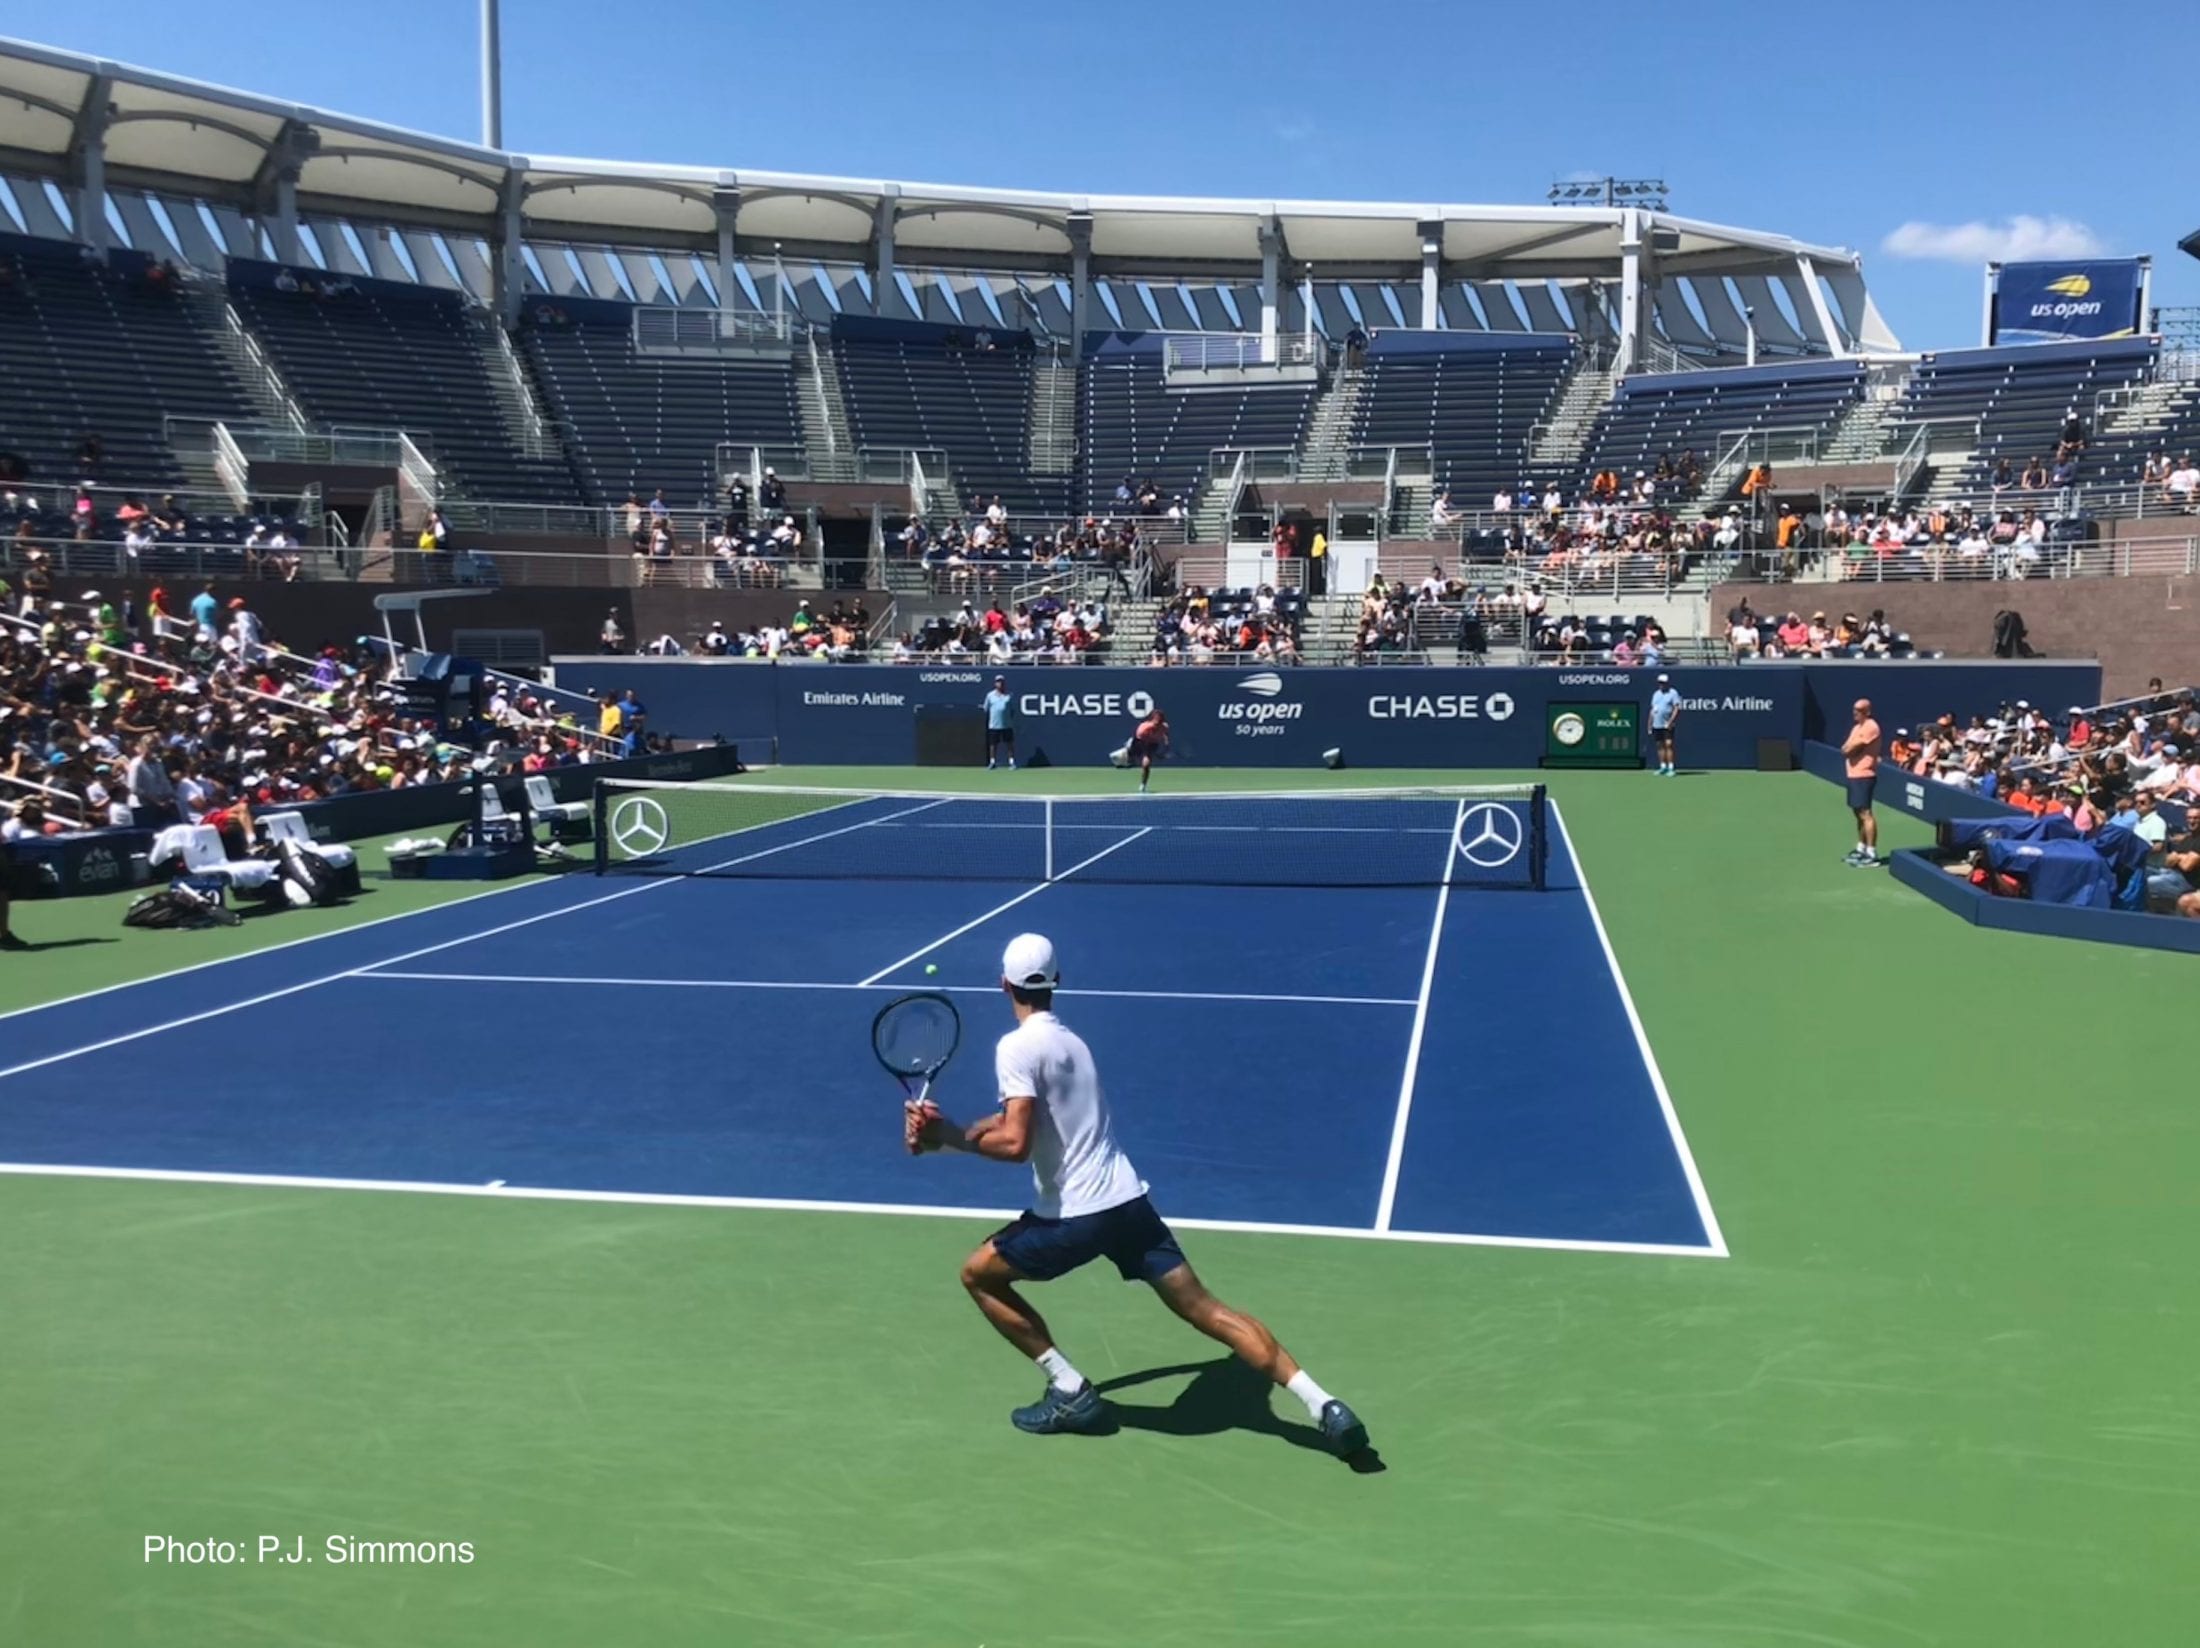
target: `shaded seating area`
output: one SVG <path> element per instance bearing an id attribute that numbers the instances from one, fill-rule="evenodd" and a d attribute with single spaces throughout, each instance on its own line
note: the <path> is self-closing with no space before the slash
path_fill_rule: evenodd
<path id="1" fill-rule="evenodd" d="M 754 362 L 638 353 L 634 344 L 632 305 L 588 299 L 536 297 L 523 309 L 519 339 L 547 409 L 559 425 L 588 501 L 613 506 L 633 494 L 646 499 L 659 489 L 680 506 L 713 497 L 718 443 L 798 448 L 802 441 L 792 370 L 786 360 Z"/>
<path id="2" fill-rule="evenodd" d="M 1302 442 L 1316 386 L 1308 383 L 1170 389 L 1164 379 L 1164 336 L 1157 333 L 1101 333 L 1088 335 L 1079 399 L 1079 438 L 1085 461 L 1085 507 L 1103 513 L 1123 511 L 1114 494 L 1126 476 L 1152 482 L 1165 502 L 1180 495 L 1189 498 L 1207 472 L 1211 452 L 1218 448 L 1296 448 Z"/>
<path id="3" fill-rule="evenodd" d="M 1007 328 L 957 326 L 841 315 L 831 323 L 831 346 L 852 434 L 859 450 L 935 449 L 945 453 L 960 499 L 1000 497 L 1010 516 L 1059 517 L 1070 507 L 1068 479 L 1033 475 L 1029 457 L 1034 339 L 1029 332 Z"/>
<path id="4" fill-rule="evenodd" d="M 474 499 L 572 505 L 583 501 L 563 453 L 529 457 L 508 427 L 494 379 L 506 368 L 494 359 L 493 321 L 472 311 L 459 293 L 231 259 L 228 276 L 234 303 L 309 416 L 320 424 L 403 430 L 422 446 L 448 484 Z"/>
<path id="5" fill-rule="evenodd" d="M 1485 509 L 1496 491 L 1530 480 L 1528 458 L 1536 426 L 1547 418 L 1576 353 L 1570 336 L 1540 334 L 1490 335 L 1445 332 L 1379 331 L 1370 339 L 1364 370 L 1367 378 L 1352 435 L 1354 445 L 1431 449 L 1436 489 L 1449 491 L 1460 509 Z"/>
<path id="6" fill-rule="evenodd" d="M 217 346 L 199 329 L 180 290 L 182 278 L 142 253 L 120 249 L 99 256 L 71 243 L 0 234 L 0 380 L 9 390 L 0 409 L 0 448 L 18 461 L 24 487 L 44 498 L 86 479 L 161 488 L 179 485 L 184 477 L 162 431 L 164 416 L 243 420 L 255 416 L 251 403 Z M 79 452 L 86 436 L 96 436 L 100 453 L 88 462 Z"/>

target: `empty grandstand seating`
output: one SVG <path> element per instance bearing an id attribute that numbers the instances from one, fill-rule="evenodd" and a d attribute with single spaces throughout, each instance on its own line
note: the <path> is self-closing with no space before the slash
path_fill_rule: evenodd
<path id="1" fill-rule="evenodd" d="M 1863 367 L 1854 361 L 1813 361 L 1744 368 L 1633 376 L 1622 380 L 1591 433 L 1581 473 L 1582 483 L 1601 469 L 1615 471 L 1625 483 L 1638 470 L 1653 470 L 1661 458 L 1693 450 L 1708 478 L 1730 437 L 1744 431 L 1807 429 L 1826 433 L 1864 392 Z"/>
<path id="2" fill-rule="evenodd" d="M 524 349 L 549 409 L 563 429 L 572 460 L 591 502 L 614 505 L 632 494 L 646 498 L 659 489 L 679 505 L 707 499 L 715 489 L 715 450 L 721 441 L 783 448 L 802 444 L 792 372 L 788 361 L 742 361 L 637 353 L 632 336 L 633 306 L 592 300 L 540 298 L 530 301 L 521 318 Z"/>
<path id="3" fill-rule="evenodd" d="M 2137 383 L 2152 371 L 2157 346 L 2150 337 L 2093 342 L 1940 352 L 1921 356 L 1889 424 L 1904 427 L 1941 420 L 1978 421 L 1977 448 L 1950 490 L 1981 491 L 1988 487 L 1995 464 L 2005 456 L 2019 472 L 2033 456 L 2051 462 L 2063 420 L 2074 408 L 2090 425 L 2098 392 Z M 2081 464 L 2080 479 L 2099 478 L 2096 467 Z"/>
<path id="4" fill-rule="evenodd" d="M 1210 454 L 1216 448 L 1296 448 L 1303 437 L 1316 386 L 1311 383 L 1171 389 L 1165 383 L 1162 335 L 1107 333 L 1088 336 L 1079 412 L 1080 446 L 1084 456 L 1087 508 L 1104 511 L 1115 509 L 1114 492 L 1125 476 L 1152 481 L 1165 499 L 1193 493 L 1208 470 Z"/>
<path id="5" fill-rule="evenodd" d="M 1454 504 L 1463 509 L 1485 508 L 1499 487 L 1512 488 L 1529 477 L 1527 459 L 1533 428 L 1549 414 L 1558 388 L 1575 356 L 1571 337 L 1539 334 L 1496 336 L 1447 332 L 1381 331 L 1371 338 L 1365 370 L 1367 380 L 1352 437 L 1360 446 L 1431 448 L 1436 488 L 1451 491 Z"/>
<path id="6" fill-rule="evenodd" d="M 171 271 L 159 271 L 143 254 L 124 250 L 95 260 L 74 244 L 0 235 L 0 379 L 10 390 L 0 408 L 0 447 L 17 454 L 41 494 L 85 478 L 75 454 L 85 435 L 96 434 L 104 451 L 95 479 L 159 490 L 184 478 L 162 434 L 164 415 L 243 420 L 252 416 L 249 399 L 216 348 L 193 324 Z"/>
<path id="7" fill-rule="evenodd" d="M 954 482 L 963 496 L 1000 497 L 1011 516 L 1060 516 L 1069 506 L 1067 479 L 1033 475 L 1028 456 L 1034 338 L 1026 331 L 990 328 L 983 348 L 974 329 L 843 315 L 832 323 L 832 346 L 856 447 L 877 452 L 929 448 L 945 452 Z"/>
<path id="8" fill-rule="evenodd" d="M 493 376 L 504 371 L 457 293 L 364 278 L 344 279 L 311 269 L 286 273 L 273 264 L 233 260 L 228 267 L 233 301 L 310 418 L 327 424 L 404 430 L 430 455 L 446 485 L 474 499 L 572 505 L 582 500 L 562 453 L 536 458 L 522 452 L 505 419 Z"/>

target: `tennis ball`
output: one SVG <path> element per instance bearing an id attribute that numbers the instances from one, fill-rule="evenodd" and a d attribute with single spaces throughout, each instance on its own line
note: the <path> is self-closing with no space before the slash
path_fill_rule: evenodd
<path id="1" fill-rule="evenodd" d="M 925 975 L 930 976 L 938 975 L 938 964 L 927 964 L 925 968 Z"/>

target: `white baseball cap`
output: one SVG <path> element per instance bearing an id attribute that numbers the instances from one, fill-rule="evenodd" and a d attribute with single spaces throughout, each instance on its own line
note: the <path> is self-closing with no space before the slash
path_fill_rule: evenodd
<path id="1" fill-rule="evenodd" d="M 1047 937 L 1035 933 L 1024 933 L 1012 939 L 1003 951 L 1002 976 L 1012 986 L 1029 989 L 1053 989 L 1059 980 L 1054 947 Z"/>

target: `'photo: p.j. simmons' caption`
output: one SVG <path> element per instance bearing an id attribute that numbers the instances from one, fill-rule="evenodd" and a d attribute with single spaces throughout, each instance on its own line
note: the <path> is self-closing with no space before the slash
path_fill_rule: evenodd
<path id="1" fill-rule="evenodd" d="M 318 1541 L 304 1535 L 251 1535 L 240 1539 L 188 1538 L 159 1534 L 143 1536 L 143 1563 L 184 1566 L 280 1565 L 285 1566 L 463 1566 L 475 1562 L 475 1547 L 471 1541 L 435 1540 L 375 1540 L 334 1533 Z"/>

